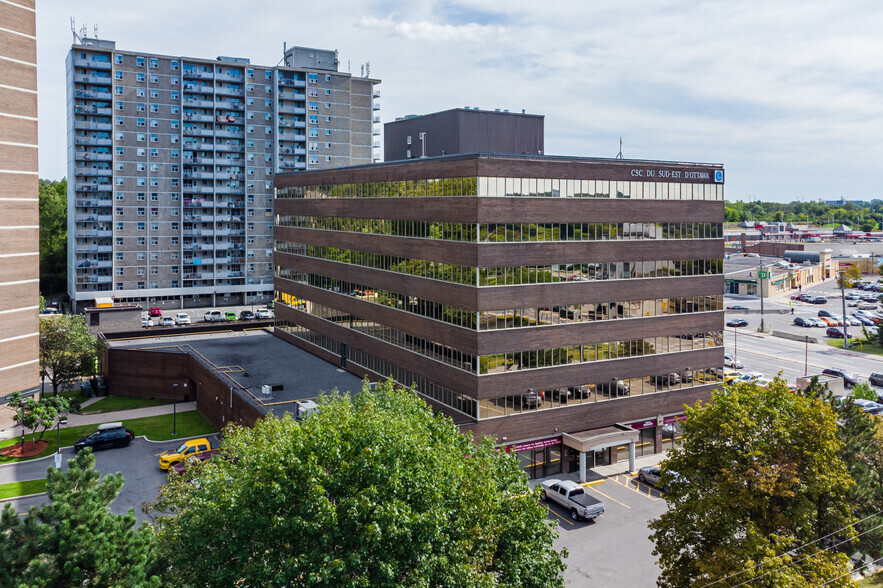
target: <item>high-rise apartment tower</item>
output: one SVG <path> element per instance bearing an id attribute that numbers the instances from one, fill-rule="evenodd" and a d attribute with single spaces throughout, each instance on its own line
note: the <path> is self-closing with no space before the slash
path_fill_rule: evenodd
<path id="1" fill-rule="evenodd" d="M 253 66 L 248 59 L 229 57 L 207 59 L 121 51 L 110 41 L 78 37 L 67 58 L 68 231 L 68 290 L 75 310 L 102 296 L 168 308 L 258 303 L 272 298 L 273 175 L 279 171 L 314 170 L 369 163 L 374 160 L 374 137 L 380 135 L 377 80 L 338 71 L 337 51 L 292 47 L 284 52 L 284 66 Z"/>

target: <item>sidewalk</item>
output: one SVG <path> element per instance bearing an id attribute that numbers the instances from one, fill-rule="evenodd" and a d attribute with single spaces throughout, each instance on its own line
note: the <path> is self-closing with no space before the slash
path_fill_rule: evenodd
<path id="1" fill-rule="evenodd" d="M 619 474 L 628 474 L 628 460 L 605 466 L 598 466 L 587 470 L 587 484 L 596 483 Z M 663 452 L 646 456 L 638 457 L 635 460 L 635 471 L 630 473 L 636 475 L 638 470 L 644 467 L 659 465 L 668 455 L 667 450 Z M 579 482 L 579 471 L 566 474 L 560 474 L 549 476 L 546 478 L 533 479 L 529 481 L 530 488 L 534 488 L 546 479 L 561 479 Z"/>
<path id="2" fill-rule="evenodd" d="M 170 414 L 175 410 L 180 413 L 196 410 L 196 401 L 177 403 L 177 407 L 172 404 L 99 414 L 87 415 L 79 415 L 73 414 L 69 415 L 67 425 L 60 425 L 64 428 L 86 425 L 94 425 L 111 422 Z M 8 428 L 0 430 L 0 440 L 18 438 L 21 434 L 21 429 L 17 426 L 11 426 L 4 421 Z M 84 407 L 94 402 L 83 402 Z M 29 429 L 25 435 L 30 435 Z M 8 408 L 4 409 L 11 412 Z"/>

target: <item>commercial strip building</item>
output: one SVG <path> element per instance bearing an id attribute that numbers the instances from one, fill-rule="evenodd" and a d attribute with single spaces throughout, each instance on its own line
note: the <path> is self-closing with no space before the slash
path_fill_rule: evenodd
<path id="1" fill-rule="evenodd" d="M 0 4 L 0 96 L 0 226 L 0 313 L 3 327 L 0 336 L 0 396 L 33 388 L 39 385 L 39 332 L 38 317 L 39 277 L 39 218 L 36 49 L 35 0 L 8 0 Z"/>
<path id="2" fill-rule="evenodd" d="M 723 375 L 723 168 L 718 165 L 556 157 L 473 154 L 414 160 L 277 176 L 275 205 L 276 335 L 353 373 L 412 385 L 431 404 L 477 436 L 489 435 L 518 452 L 532 476 L 542 476 L 660 451 L 669 443 L 684 405 L 708 397 Z"/>
<path id="3" fill-rule="evenodd" d="M 337 52 L 299 47 L 286 49 L 281 66 L 258 66 L 243 58 L 219 57 L 213 60 L 118 50 L 113 41 L 77 37 L 66 60 L 68 173 L 68 290 L 74 310 L 92 305 L 95 298 L 111 295 L 120 302 L 172 308 L 256 303 L 272 299 L 272 216 L 273 176 L 277 171 L 321 169 L 374 162 L 374 136 L 380 136 L 376 80 L 338 71 Z"/>
<path id="4" fill-rule="evenodd" d="M 837 276 L 839 264 L 829 252 L 790 250 L 785 249 L 779 256 L 767 255 L 729 255 L 724 261 L 725 283 L 725 293 L 742 296 L 761 296 L 765 298 L 791 291 L 798 291 Z"/>
<path id="5" fill-rule="evenodd" d="M 465 107 L 423 115 L 409 115 L 384 124 L 384 162 L 407 159 L 480 152 L 539 155 L 544 154 L 544 116 L 540 115 L 497 110 L 493 111 L 480 110 L 476 107 Z"/>

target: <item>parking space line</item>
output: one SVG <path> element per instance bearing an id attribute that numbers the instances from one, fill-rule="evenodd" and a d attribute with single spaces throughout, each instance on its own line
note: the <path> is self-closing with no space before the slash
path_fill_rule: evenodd
<path id="1" fill-rule="evenodd" d="M 632 477 L 623 474 L 619 474 L 614 479 L 618 484 L 627 488 L 632 491 L 642 495 L 653 501 L 657 501 L 662 499 L 662 492 L 655 488 L 648 485 L 644 484 L 639 481 L 635 481 L 635 486 L 631 485 Z M 621 481 L 621 477 L 625 479 L 625 482 Z M 644 490 L 646 487 L 646 493 Z"/>
<path id="2" fill-rule="evenodd" d="M 611 497 L 594 487 L 589 487 L 589 489 L 622 506 L 628 509 L 631 509 L 631 507 Z"/>
<path id="3" fill-rule="evenodd" d="M 574 523 L 553 510 L 550 506 L 543 504 L 542 505 L 543 507 L 551 513 L 562 520 L 563 521 L 568 523 L 569 524 L 574 525 Z"/>
<path id="4" fill-rule="evenodd" d="M 602 480 L 598 480 L 590 482 L 581 483 L 580 485 L 584 487 L 587 487 L 602 484 L 607 480 L 605 479 L 600 479 Z"/>

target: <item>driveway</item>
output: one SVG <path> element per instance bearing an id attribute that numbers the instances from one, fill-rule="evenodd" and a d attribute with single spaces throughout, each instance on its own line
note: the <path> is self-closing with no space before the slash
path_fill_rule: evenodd
<path id="1" fill-rule="evenodd" d="M 149 518 L 141 511 L 141 503 L 154 499 L 160 487 L 167 480 L 167 474 L 158 468 L 158 455 L 163 451 L 176 448 L 182 441 L 150 442 L 142 438 L 136 438 L 128 447 L 95 452 L 96 469 L 103 475 L 119 472 L 124 476 L 124 484 L 120 493 L 111 505 L 111 510 L 115 513 L 123 514 L 131 507 L 138 521 L 145 521 Z M 54 457 L 0 466 L 0 484 L 22 480 L 45 478 L 48 467 L 54 467 Z M 31 498 L 15 499 L 8 502 L 19 512 L 25 512 L 30 506 L 48 503 L 48 498 L 44 495 Z M 62 468 L 67 470 L 67 460 L 74 458 L 73 448 L 63 449 L 64 462 Z M 216 435 L 207 436 L 215 448 L 218 444 L 218 439 Z"/>

